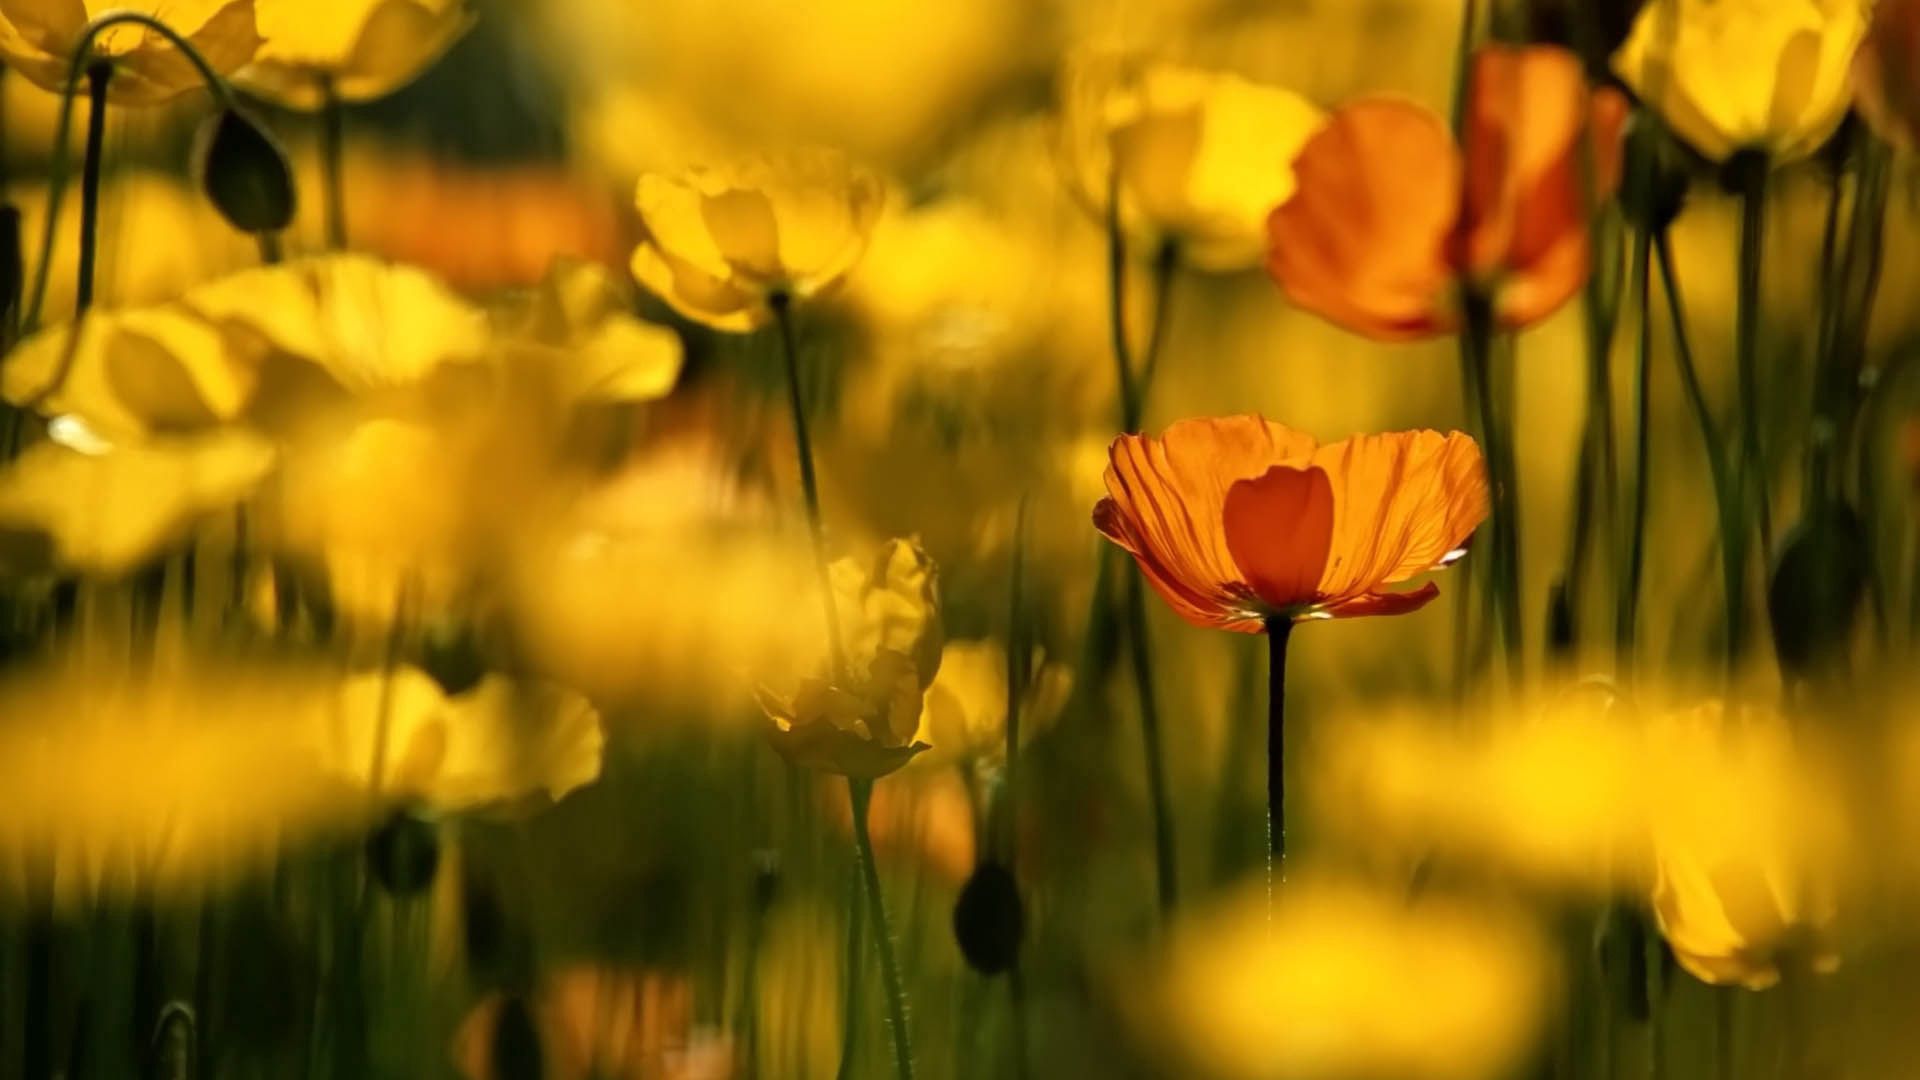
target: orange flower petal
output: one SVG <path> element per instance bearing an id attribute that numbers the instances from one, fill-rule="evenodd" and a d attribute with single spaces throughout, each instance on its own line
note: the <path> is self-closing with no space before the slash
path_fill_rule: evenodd
<path id="1" fill-rule="evenodd" d="M 1335 618 L 1346 618 L 1404 614 L 1419 610 L 1440 594 L 1437 583 L 1429 582 L 1411 591 L 1397 593 L 1389 592 L 1364 594 L 1321 609 L 1324 615 Z"/>
<path id="2" fill-rule="evenodd" d="M 1235 562 L 1256 595 L 1276 613 L 1304 607 L 1314 602 L 1317 584 L 1327 562 L 1334 521 L 1333 491 L 1324 470 L 1276 466 L 1257 478 L 1239 481 L 1230 488 L 1224 509 L 1224 535 Z"/>
<path id="3" fill-rule="evenodd" d="M 1366 98 L 1344 106 L 1306 145 L 1294 164 L 1298 187 L 1294 195 L 1269 218 L 1269 272 L 1296 304 L 1358 333 L 1380 340 L 1415 339 L 1449 331 L 1456 321 L 1450 298 L 1452 271 L 1445 255 L 1461 205 L 1462 166 L 1445 121 L 1419 104 L 1392 98 Z"/>
<path id="4" fill-rule="evenodd" d="M 1320 448 L 1312 463 L 1326 471 L 1332 484 L 1335 510 L 1331 549 L 1318 589 L 1333 610 L 1351 600 L 1370 599 L 1384 587 L 1443 566 L 1489 512 L 1482 456 L 1476 442 L 1462 433 L 1421 431 L 1361 436 Z"/>

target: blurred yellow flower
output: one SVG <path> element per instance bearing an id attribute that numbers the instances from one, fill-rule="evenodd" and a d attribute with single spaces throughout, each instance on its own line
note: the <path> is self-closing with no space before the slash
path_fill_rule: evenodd
<path id="1" fill-rule="evenodd" d="M 0 0 L 0 54 L 10 67 L 47 90 L 65 91 L 71 56 L 91 20 L 116 11 L 132 11 L 156 17 L 187 39 L 219 74 L 227 74 L 249 62 L 260 45 L 252 0 Z M 92 56 L 112 63 L 113 75 L 108 85 L 109 99 L 119 104 L 146 105 L 159 103 L 205 85 L 195 64 L 161 36 L 142 26 L 121 24 L 93 37 Z"/>
<path id="2" fill-rule="evenodd" d="M 1772 831 L 1788 821 L 1831 814 L 1832 804 L 1808 803 L 1773 804 L 1724 781 L 1726 777 L 1751 768 L 1788 775 L 1804 760 L 1781 717 L 1755 713 L 1741 714 L 1714 703 L 1665 718 L 1655 731 L 1671 761 L 1695 781 L 1660 793 L 1651 831 L 1655 873 L 1650 900 L 1659 927 L 1682 967 L 1707 983 L 1763 989 L 1780 981 L 1784 969 L 1831 971 L 1840 961 L 1824 939 L 1834 918 L 1836 883 L 1825 866 L 1799 844 Z M 1719 768 L 1691 769 L 1688 764 L 1712 765 Z"/>
<path id="3" fill-rule="evenodd" d="M 762 688 L 757 697 L 772 723 L 766 734 L 776 750 L 796 764 L 867 780 L 895 771 L 929 746 L 913 740 L 921 715 L 925 692 L 937 674 L 944 640 L 935 566 L 915 542 L 896 539 L 888 542 L 870 563 L 849 557 L 833 564 L 831 574 L 842 654 L 830 660 L 826 677 L 804 677 L 790 696 Z"/>
<path id="4" fill-rule="evenodd" d="M 633 317 L 629 298 L 609 271 L 597 264 L 559 259 L 522 308 L 509 315 L 506 335 L 510 350 L 565 401 L 573 403 L 638 403 L 662 398 L 676 385 L 685 352 L 678 336 L 670 329 Z"/>
<path id="5" fill-rule="evenodd" d="M 464 0 L 328 0 L 324 4 L 303 0 L 254 0 L 262 44 L 250 64 L 238 73 L 235 81 L 251 92 L 284 107 L 315 111 L 323 105 L 329 92 L 339 101 L 362 102 L 385 96 L 409 82 L 437 60 L 474 22 Z"/>
<path id="6" fill-rule="evenodd" d="M 81 449 L 51 441 L 33 444 L 0 471 L 0 567 L 15 574 L 59 569 L 111 575 L 141 567 L 207 516 L 243 503 L 267 476 L 275 462 L 275 451 L 264 439 L 227 428 L 202 435 L 120 446 L 91 446 Z"/>
<path id="7" fill-rule="evenodd" d="M 78 663 L 63 655 L 42 666 L 14 672 L 0 686 L 0 784 L 6 792 L 6 813 L 0 816 L 0 881 L 12 894 L 50 889 L 61 904 L 86 903 L 101 895 L 192 896 L 270 864 L 285 844 L 354 829 L 370 809 L 363 792 L 345 784 L 289 741 L 289 724 L 323 684 L 301 670 L 210 663 L 132 671 Z"/>
<path id="8" fill-rule="evenodd" d="M 694 1027 L 694 988 L 686 975 L 660 971 L 621 971 L 572 966 L 549 975 L 532 1005 L 534 1025 L 540 1044 L 544 1075 L 561 1080 L 589 1080 L 602 1077 L 624 1080 L 725 1080 L 735 1075 L 732 1043 L 723 1035 Z M 495 994 L 477 1005 L 456 1031 L 452 1053 L 456 1067 L 469 1080 L 506 1080 L 492 1058 L 496 1048 L 496 1032 L 506 1000 Z"/>
<path id="9" fill-rule="evenodd" d="M 1141 1010 L 1166 1032 L 1178 1057 L 1212 1077 L 1266 1080 L 1280 1078 L 1393 1077 L 1397 1080 L 1469 1080 L 1506 1075 L 1524 1061 L 1550 1011 L 1555 982 L 1549 955 L 1539 933 L 1518 913 L 1441 899 L 1406 900 L 1398 890 L 1384 894 L 1352 884 L 1307 879 L 1291 882 L 1271 899 L 1249 894 L 1178 929 L 1164 963 L 1144 985 L 1153 987 Z"/>
<path id="10" fill-rule="evenodd" d="M 631 258 L 635 278 L 685 317 L 723 331 L 748 332 L 772 319 L 771 297 L 807 298 L 836 285 L 860 258 L 885 199 L 881 180 L 833 150 L 795 150 L 739 162 L 727 168 L 697 168 L 675 178 L 652 173 L 641 176 L 636 197 L 644 237 Z"/>
<path id="11" fill-rule="evenodd" d="M 550 684 L 523 682 L 492 673 L 470 690 L 449 697 L 427 673 L 405 665 L 389 674 L 377 670 L 352 676 L 315 701 L 315 722 L 307 729 L 329 771 L 362 790 L 378 790 L 384 802 L 421 805 L 442 813 L 548 804 L 599 778 L 604 741 L 599 714 L 580 695 Z M 377 778 L 373 772 L 376 756 L 381 764 Z"/>
<path id="12" fill-rule="evenodd" d="M 934 748 L 920 759 L 919 764 L 936 765 L 978 762 L 1001 763 L 1005 760 L 1008 684 L 1005 644 L 994 640 L 949 641 L 941 656 L 939 672 L 926 694 L 917 738 Z M 1051 726 L 1066 703 L 1072 684 L 1072 675 L 1066 667 L 1040 659 L 1020 704 L 1020 732 L 1022 745 Z"/>
<path id="13" fill-rule="evenodd" d="M 1864 0 L 1654 0 L 1640 9 L 1627 40 L 1614 57 L 1614 69 L 1639 97 L 1653 107 L 1675 133 L 1708 158 L 1721 163 L 1742 150 L 1757 150 L 1779 163 L 1811 155 L 1834 131 L 1850 106 L 1850 79 L 1855 51 L 1867 26 Z"/>
<path id="14" fill-rule="evenodd" d="M 1122 226 L 1152 244 L 1177 244 L 1184 259 L 1205 269 L 1236 270 L 1256 265 L 1265 254 L 1267 215 L 1291 196 L 1296 185 L 1291 162 L 1326 119 L 1315 105 L 1291 91 L 1259 85 L 1233 74 L 1200 70 L 1162 62 L 1142 62 L 1108 52 L 1086 51 L 1070 59 L 1063 76 L 1061 125 L 1068 178 L 1077 195 L 1104 223 L 1112 191 L 1120 193 Z"/>

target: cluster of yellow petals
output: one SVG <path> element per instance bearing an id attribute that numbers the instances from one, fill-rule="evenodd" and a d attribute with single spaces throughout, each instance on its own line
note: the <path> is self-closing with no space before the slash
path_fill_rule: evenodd
<path id="1" fill-rule="evenodd" d="M 253 0 L 262 44 L 235 80 L 247 90 L 284 107 L 312 110 L 324 105 L 329 96 L 341 102 L 369 101 L 390 94 L 433 64 L 471 25 L 474 17 L 464 0 L 329 0 L 319 4 L 304 0 Z"/>
<path id="2" fill-rule="evenodd" d="M 260 45 L 253 0 L 8 0 L 0 5 L 0 54 L 10 67 L 43 88 L 58 92 L 66 91 L 71 59 L 92 21 L 114 12 L 131 11 L 157 18 L 188 40 L 215 71 L 226 75 L 250 61 Z M 91 55 L 112 64 L 108 100 L 131 105 L 158 104 L 205 85 L 197 67 L 171 43 L 148 27 L 122 23 L 93 36 Z"/>

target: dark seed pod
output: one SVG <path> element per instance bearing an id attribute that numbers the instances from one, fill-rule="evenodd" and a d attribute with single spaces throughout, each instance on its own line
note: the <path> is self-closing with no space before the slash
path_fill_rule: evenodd
<path id="1" fill-rule="evenodd" d="M 1626 132 L 1619 198 L 1626 217 L 1636 228 L 1656 233 L 1667 229 L 1683 209 L 1689 186 L 1687 164 L 1678 146 L 1661 127 L 1643 111 L 1637 111 L 1631 119 Z"/>
<path id="2" fill-rule="evenodd" d="M 995 975 L 1013 967 L 1023 933 L 1023 907 L 1016 880 L 1008 869 L 996 862 L 982 862 L 962 888 L 954 909 L 953 926 L 959 949 L 970 966 L 983 975 Z"/>
<path id="3" fill-rule="evenodd" d="M 417 895 L 431 884 L 439 863 L 439 844 L 436 826 L 411 810 L 402 809 L 396 811 L 380 826 L 371 833 L 367 842 L 367 857 L 374 876 L 388 894 L 397 897 Z"/>
<path id="4" fill-rule="evenodd" d="M 499 1080 L 543 1080 L 545 1073 L 540 1034 L 531 1012 L 524 999 L 517 995 L 509 995 L 503 1001 L 493 1030 L 489 1056 L 493 1067 L 491 1075 Z"/>
<path id="5" fill-rule="evenodd" d="M 1866 542 L 1857 517 L 1849 507 L 1836 503 L 1799 522 L 1784 539 L 1768 587 L 1768 609 L 1778 661 L 1784 671 L 1799 678 L 1814 674 L 1845 655 L 1866 585 Z"/>
<path id="6" fill-rule="evenodd" d="M 447 695 L 459 695 L 473 688 L 485 677 L 487 667 L 471 629 L 464 623 L 441 621 L 426 627 L 421 646 L 421 665 Z"/>
<path id="7" fill-rule="evenodd" d="M 224 218 L 238 230 L 257 234 L 278 232 L 292 223 L 297 203 L 293 174 L 285 153 L 265 129 L 236 109 L 226 108 L 211 117 L 201 130 L 197 157 L 203 190 Z"/>

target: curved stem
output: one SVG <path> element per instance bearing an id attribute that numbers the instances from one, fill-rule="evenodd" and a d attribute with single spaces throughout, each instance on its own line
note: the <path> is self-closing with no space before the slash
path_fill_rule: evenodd
<path id="1" fill-rule="evenodd" d="M 807 414 L 802 394 L 797 341 L 790 297 L 781 292 L 769 299 L 778 328 L 785 367 L 788 395 L 806 516 L 819 580 L 833 671 L 837 677 L 846 675 L 846 663 L 832 585 Z"/>
<path id="2" fill-rule="evenodd" d="M 1615 633 L 1616 661 L 1620 673 L 1625 677 L 1633 672 L 1637 614 L 1644 561 L 1650 478 L 1650 393 L 1653 313 L 1650 302 L 1650 233 L 1644 229 L 1636 232 L 1633 251 L 1632 286 L 1640 317 L 1636 356 L 1634 391 L 1634 459 L 1633 492 L 1628 529 L 1625 564 L 1618 586 Z"/>
<path id="3" fill-rule="evenodd" d="M 1267 822 L 1268 840 L 1267 885 L 1269 916 L 1271 911 L 1276 869 L 1281 883 L 1285 882 L 1286 836 L 1285 805 L 1285 729 L 1284 722 L 1285 694 L 1284 690 L 1287 649 L 1293 624 L 1290 618 L 1276 617 L 1268 621 L 1266 634 L 1269 647 L 1267 757 Z"/>
<path id="4" fill-rule="evenodd" d="M 66 85 L 76 86 L 92 56 L 92 43 L 103 31 L 119 25 L 138 24 L 159 35 L 184 54 L 196 68 L 218 104 L 223 108 L 232 106 L 232 95 L 224 81 L 192 43 L 153 15 L 134 11 L 113 11 L 94 19 L 79 35 L 69 60 Z M 67 147 L 71 126 L 73 97 L 67 94 L 62 101 L 48 173 L 48 199 L 34 286 L 22 325 L 24 333 L 37 326 L 44 302 L 50 264 L 66 177 Z"/>
<path id="5" fill-rule="evenodd" d="M 333 77 L 323 74 L 319 79 L 322 98 L 321 118 L 322 162 L 326 192 L 326 233 L 328 249 L 338 251 L 347 248 L 347 224 L 344 181 L 344 112 Z"/>
<path id="6" fill-rule="evenodd" d="M 886 915 L 869 832 L 868 819 L 873 781 L 849 777 L 848 782 L 857 852 L 866 895 L 866 906 L 872 915 L 880 958 L 898 1080 L 912 1080 L 913 1074 L 910 1037 L 907 1025 L 906 999 Z"/>
<path id="7" fill-rule="evenodd" d="M 92 306 L 96 274 L 98 218 L 107 105 L 107 91 L 113 72 L 112 63 L 102 60 L 93 62 L 87 69 L 89 112 L 82 174 L 80 240 L 76 294 L 76 315 L 84 313 Z"/>
<path id="8" fill-rule="evenodd" d="M 1743 495 L 1753 500 L 1752 515 L 1758 524 L 1763 565 L 1771 565 L 1773 535 L 1770 502 L 1770 476 L 1760 442 L 1761 406 L 1758 374 L 1758 329 L 1766 202 L 1766 164 L 1756 159 L 1743 171 L 1741 199 L 1741 234 L 1736 319 L 1736 353 L 1741 415 Z"/>
<path id="9" fill-rule="evenodd" d="M 1108 309 L 1111 350 L 1115 362 L 1118 393 L 1121 406 L 1121 423 L 1123 433 L 1137 432 L 1141 423 L 1143 408 L 1135 378 L 1126 322 L 1127 251 L 1124 232 L 1121 225 L 1119 180 L 1117 170 L 1109 178 L 1106 221 L 1109 295 Z"/>
<path id="10" fill-rule="evenodd" d="M 1178 903 L 1176 841 L 1163 752 L 1163 745 L 1149 641 L 1149 631 L 1141 574 L 1128 574 L 1126 600 L 1130 654 L 1139 695 L 1140 715 L 1155 842 L 1155 863 L 1158 903 L 1163 920 L 1170 919 Z"/>
<path id="11" fill-rule="evenodd" d="M 1137 406 L 1144 411 L 1146 399 L 1154 380 L 1169 332 L 1173 288 L 1179 264 L 1179 247 L 1169 240 L 1161 244 L 1155 254 L 1152 279 L 1153 321 L 1146 349 L 1142 357 L 1136 388 Z M 1135 426 L 1127 429 L 1134 432 L 1144 417 L 1135 417 Z"/>

